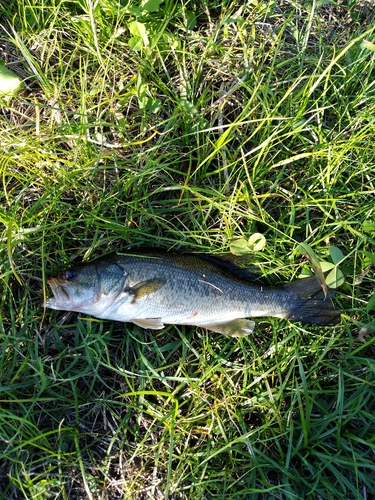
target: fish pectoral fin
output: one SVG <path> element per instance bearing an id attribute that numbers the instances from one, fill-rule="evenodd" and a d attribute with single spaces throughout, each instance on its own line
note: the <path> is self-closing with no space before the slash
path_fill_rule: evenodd
<path id="1" fill-rule="evenodd" d="M 145 296 L 155 292 L 159 290 L 166 282 L 166 278 L 153 278 L 155 279 L 146 280 L 138 283 L 133 286 L 126 289 L 126 293 L 127 292 L 133 295 L 133 302 Z"/>
<path id="2" fill-rule="evenodd" d="M 206 325 L 206 328 L 214 332 L 223 334 L 234 337 L 241 337 L 246 336 L 252 333 L 255 327 L 255 322 L 251 320 L 240 318 L 226 323 L 214 324 L 210 325 Z"/>
<path id="3" fill-rule="evenodd" d="M 143 328 L 148 329 L 146 328 L 157 330 L 163 329 L 164 325 L 161 319 L 162 318 L 147 318 L 143 319 L 133 319 L 132 322 L 137 325 Z"/>

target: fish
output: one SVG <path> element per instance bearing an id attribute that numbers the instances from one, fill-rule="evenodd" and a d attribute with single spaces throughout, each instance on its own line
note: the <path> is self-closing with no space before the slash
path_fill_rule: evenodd
<path id="1" fill-rule="evenodd" d="M 266 286 L 244 277 L 244 271 L 214 256 L 143 249 L 130 253 L 114 253 L 69 269 L 57 276 L 47 280 L 53 295 L 44 303 L 45 307 L 57 310 L 74 311 L 102 319 L 133 323 L 143 328 L 159 330 L 170 324 L 202 327 L 214 332 L 236 337 L 246 336 L 253 332 L 256 323 L 250 318 L 263 317 L 274 317 L 324 326 L 336 325 L 340 320 L 340 311 L 331 304 L 331 293 L 327 298 L 315 276 L 297 280 L 277 286 Z"/>

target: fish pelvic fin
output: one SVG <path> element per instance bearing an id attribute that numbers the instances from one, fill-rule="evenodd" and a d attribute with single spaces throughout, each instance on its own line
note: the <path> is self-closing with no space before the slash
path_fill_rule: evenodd
<path id="1" fill-rule="evenodd" d="M 166 278 L 153 278 L 155 279 L 146 280 L 138 283 L 133 286 L 126 289 L 125 291 L 133 296 L 133 303 L 140 298 L 155 292 L 162 288 L 166 282 Z"/>
<path id="2" fill-rule="evenodd" d="M 241 318 L 226 323 L 214 324 L 210 325 L 206 325 L 206 328 L 214 332 L 224 334 L 233 337 L 243 337 L 248 335 L 252 333 L 255 327 L 255 322 L 251 320 Z"/>
<path id="3" fill-rule="evenodd" d="M 284 288 L 288 294 L 288 300 L 291 305 L 284 317 L 293 321 L 299 321 L 324 326 L 334 325 L 340 322 L 340 315 L 341 311 L 333 306 L 331 300 L 335 292 L 330 290 L 326 296 L 320 284 L 314 275 L 312 277 L 294 281 L 284 286 Z"/>
<path id="4" fill-rule="evenodd" d="M 164 328 L 164 325 L 160 318 L 147 318 L 143 319 L 133 319 L 132 322 L 137 325 L 143 328 L 148 329 L 159 330 Z"/>

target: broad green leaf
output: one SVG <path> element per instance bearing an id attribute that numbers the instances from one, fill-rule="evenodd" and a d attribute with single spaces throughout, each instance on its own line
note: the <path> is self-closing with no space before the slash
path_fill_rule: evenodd
<path id="1" fill-rule="evenodd" d="M 345 278 L 343 273 L 336 265 L 331 272 L 330 272 L 326 278 L 327 285 L 331 288 L 337 288 L 342 285 L 345 281 Z"/>
<path id="2" fill-rule="evenodd" d="M 129 7 L 128 10 L 128 12 L 138 18 L 139 17 L 142 15 L 142 9 L 139 7 Z"/>
<path id="3" fill-rule="evenodd" d="M 338 247 L 334 246 L 330 246 L 329 250 L 333 263 L 336 264 L 340 263 L 344 258 L 344 254 L 342 252 Z"/>
<path id="4" fill-rule="evenodd" d="M 140 50 L 143 48 L 144 44 L 142 38 L 138 37 L 131 37 L 128 42 L 129 47 L 134 50 Z"/>
<path id="5" fill-rule="evenodd" d="M 163 33 L 163 34 L 162 38 L 158 41 L 158 46 L 162 49 L 168 50 L 173 49 L 177 50 L 180 46 L 180 40 L 175 36 L 169 33 Z"/>
<path id="6" fill-rule="evenodd" d="M 375 223 L 371 221 L 364 221 L 362 225 L 362 227 L 363 231 L 367 233 L 371 233 L 375 231 Z"/>
<path id="7" fill-rule="evenodd" d="M 299 252 L 305 255 L 308 259 L 315 275 L 321 286 L 323 291 L 326 298 L 328 292 L 325 278 L 318 258 L 312 248 L 307 243 L 303 242 L 297 246 Z"/>
<path id="8" fill-rule="evenodd" d="M 369 300 L 366 306 L 366 310 L 369 311 L 373 309 L 375 309 L 375 293 L 374 293 Z"/>
<path id="9" fill-rule="evenodd" d="M 374 264 L 375 264 L 375 254 L 373 253 L 371 253 L 367 251 L 363 251 L 362 253 Z"/>
<path id="10" fill-rule="evenodd" d="M 160 99 L 156 99 L 148 98 L 146 102 L 146 107 L 145 105 L 146 110 L 150 110 L 151 111 L 154 113 L 156 113 L 160 110 L 161 106 L 161 101 Z"/>
<path id="11" fill-rule="evenodd" d="M 141 38 L 145 47 L 149 45 L 149 41 L 145 24 L 141 23 L 137 21 L 133 21 L 129 23 L 128 27 L 130 32 L 133 36 L 135 38 Z"/>
<path id="12" fill-rule="evenodd" d="M 5 66 L 3 61 L 0 61 L 0 97 L 7 96 L 11 96 L 16 94 L 23 86 L 21 79 L 14 73 Z"/>
<path id="13" fill-rule="evenodd" d="M 251 253 L 261 251 L 265 247 L 266 243 L 266 239 L 261 233 L 255 233 L 251 236 L 247 242 L 244 238 L 240 238 L 237 240 L 233 241 L 230 247 L 230 252 L 237 256 L 242 256 Z"/>
<path id="14" fill-rule="evenodd" d="M 330 270 L 334 268 L 335 266 L 336 265 L 330 262 L 325 261 L 321 261 L 320 264 L 321 268 L 323 272 L 324 273 L 325 273 Z"/>
<path id="15" fill-rule="evenodd" d="M 257 233 L 253 233 L 250 237 L 248 241 L 248 244 L 251 249 L 251 251 L 256 252 L 263 250 L 266 244 L 266 239 L 263 234 Z"/>
<path id="16" fill-rule="evenodd" d="M 191 11 L 186 11 L 187 29 L 189 30 L 193 30 L 195 27 L 197 23 L 197 18 L 195 12 Z"/>
<path id="17" fill-rule="evenodd" d="M 153 12 L 158 12 L 159 10 L 160 4 L 165 0 L 148 0 L 144 3 L 143 8 L 144 10 L 150 13 Z"/>
<path id="18" fill-rule="evenodd" d="M 231 253 L 232 253 L 237 256 L 242 256 L 247 254 L 251 251 L 249 247 L 248 242 L 243 238 L 239 238 L 231 243 L 230 248 Z"/>

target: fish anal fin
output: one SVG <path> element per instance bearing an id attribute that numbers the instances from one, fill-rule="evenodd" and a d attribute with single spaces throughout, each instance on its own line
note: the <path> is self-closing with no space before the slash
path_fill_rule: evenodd
<path id="1" fill-rule="evenodd" d="M 132 322 L 137 325 L 143 328 L 147 329 L 159 330 L 164 328 L 164 325 L 161 319 L 162 318 L 145 318 L 143 319 L 133 319 Z"/>
<path id="2" fill-rule="evenodd" d="M 233 337 L 243 337 L 248 335 L 252 333 L 255 327 L 255 322 L 248 319 L 240 318 L 229 322 L 225 323 L 206 325 L 205 324 L 206 328 L 214 332 L 224 334 Z"/>
<path id="3" fill-rule="evenodd" d="M 166 283 L 166 278 L 153 278 L 155 279 L 146 280 L 138 283 L 133 286 L 126 289 L 125 291 L 133 295 L 133 302 L 141 298 L 157 291 Z"/>

